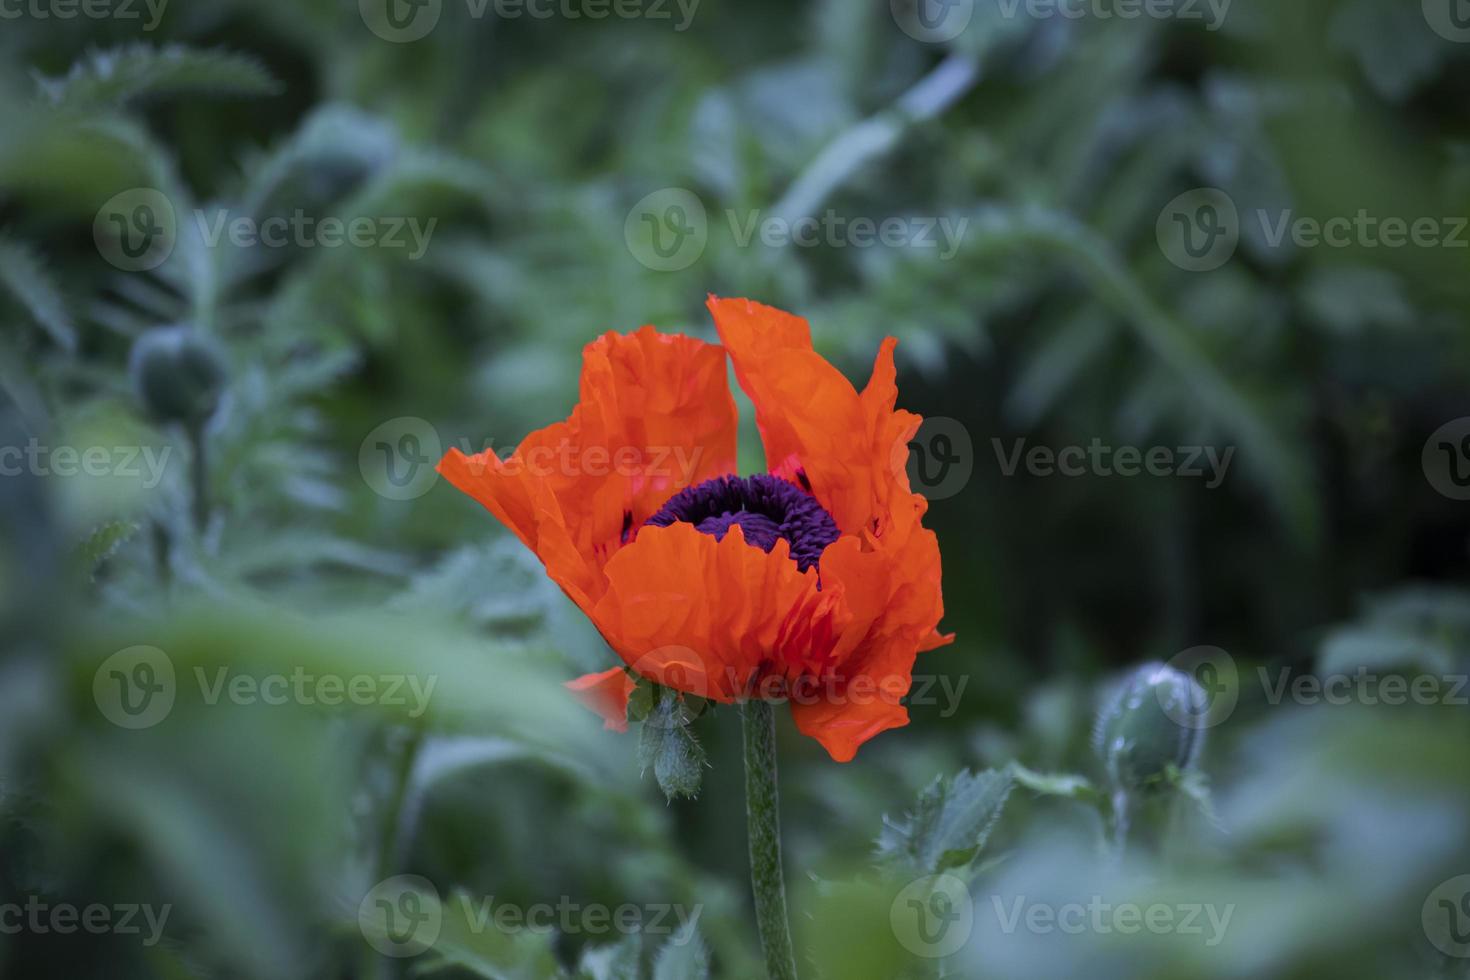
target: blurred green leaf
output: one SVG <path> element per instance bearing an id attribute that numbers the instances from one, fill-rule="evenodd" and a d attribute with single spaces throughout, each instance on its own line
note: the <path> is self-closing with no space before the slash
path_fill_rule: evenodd
<path id="1" fill-rule="evenodd" d="M 0 237 L 0 283 L 25 307 L 37 324 L 43 328 L 57 345 L 68 352 L 74 351 L 77 344 L 76 328 L 65 306 L 61 290 L 47 273 L 41 260 L 33 249 L 8 237 Z"/>
<path id="2" fill-rule="evenodd" d="M 141 98 L 197 92 L 219 95 L 251 96 L 268 95 L 279 92 L 279 85 L 255 58 L 218 50 L 197 50 L 174 44 L 158 48 L 141 45 L 132 45 L 120 48 L 93 51 L 64 77 L 38 80 L 48 102 L 58 110 L 93 110 Z"/>
<path id="3" fill-rule="evenodd" d="M 428 953 L 432 961 L 417 972 L 430 975 L 455 966 L 487 980 L 552 980 L 566 976 L 551 952 L 551 934 L 525 929 L 512 932 L 499 929 L 484 917 L 489 910 L 464 891 L 451 893 L 443 904 L 442 926 Z"/>

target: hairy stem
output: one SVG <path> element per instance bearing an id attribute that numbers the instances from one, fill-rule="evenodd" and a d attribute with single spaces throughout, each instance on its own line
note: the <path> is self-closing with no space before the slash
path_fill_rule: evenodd
<path id="1" fill-rule="evenodd" d="M 768 976 L 773 980 L 795 980 L 797 974 L 790 933 L 781 857 L 774 714 L 770 703 L 752 699 L 743 706 L 742 717 L 743 722 L 747 819 L 752 881 L 757 921 Z"/>

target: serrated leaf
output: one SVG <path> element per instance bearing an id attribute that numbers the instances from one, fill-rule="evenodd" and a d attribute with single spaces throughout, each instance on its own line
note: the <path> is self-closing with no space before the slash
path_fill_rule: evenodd
<path id="1" fill-rule="evenodd" d="M 707 980 L 709 973 L 709 952 L 695 923 L 691 921 L 686 924 L 660 948 L 654 965 L 653 980 Z"/>
<path id="2" fill-rule="evenodd" d="M 12 239 L 0 236 L 0 285 L 10 292 L 60 347 L 70 352 L 76 349 L 76 330 L 63 302 L 61 290 L 47 272 L 39 256 L 29 247 Z"/>
<path id="3" fill-rule="evenodd" d="M 43 95 L 52 106 L 59 109 L 94 109 L 117 105 L 136 98 L 198 92 L 238 96 L 274 95 L 280 85 L 255 58 L 220 50 L 201 50 L 174 44 L 160 48 L 134 44 L 115 49 L 93 51 L 76 63 L 64 78 L 37 78 Z"/>
<path id="4" fill-rule="evenodd" d="M 975 774 L 965 770 L 953 777 L 937 777 L 919 796 L 914 808 L 898 821 L 885 818 L 885 826 L 877 845 L 880 862 L 899 864 L 919 873 L 930 874 L 969 863 L 980 853 L 1009 796 L 1014 781 L 1010 771 L 990 770 Z"/>

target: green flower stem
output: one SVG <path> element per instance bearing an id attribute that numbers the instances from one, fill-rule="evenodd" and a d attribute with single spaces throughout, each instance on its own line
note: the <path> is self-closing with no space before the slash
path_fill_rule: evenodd
<path id="1" fill-rule="evenodd" d="M 797 974 L 790 933 L 781 857 L 774 714 L 771 703 L 752 699 L 744 704 L 742 711 L 748 832 L 752 882 L 759 934 L 770 980 L 795 980 Z"/>
<path id="2" fill-rule="evenodd" d="M 191 506 L 193 523 L 197 532 L 202 535 L 207 528 L 210 503 L 209 497 L 208 466 L 203 423 L 186 425 L 186 434 L 191 448 Z"/>

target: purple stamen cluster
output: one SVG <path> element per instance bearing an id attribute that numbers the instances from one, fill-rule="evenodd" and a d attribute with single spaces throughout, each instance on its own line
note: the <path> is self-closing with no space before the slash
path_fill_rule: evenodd
<path id="1" fill-rule="evenodd" d="M 757 474 L 748 477 L 722 476 L 683 490 L 670 499 L 644 526 L 667 526 L 679 522 L 691 523 L 700 531 L 722 540 L 732 524 L 740 524 L 745 541 L 769 553 L 779 539 L 785 539 L 790 547 L 790 554 L 802 571 L 815 566 L 825 548 L 838 539 L 839 531 L 831 515 L 812 497 L 794 484 L 769 474 Z"/>

